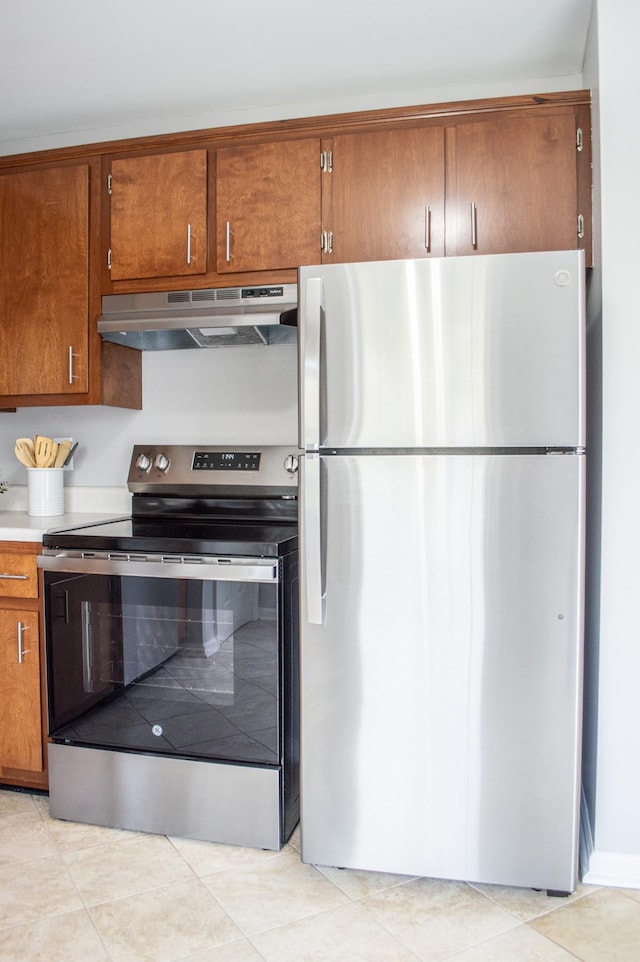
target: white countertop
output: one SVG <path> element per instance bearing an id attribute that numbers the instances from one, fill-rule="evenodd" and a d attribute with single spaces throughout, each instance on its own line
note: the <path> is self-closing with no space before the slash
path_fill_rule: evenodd
<path id="1" fill-rule="evenodd" d="M 87 525 L 129 515 L 100 513 L 77 512 L 56 516 L 31 517 L 25 511 L 0 511 L 0 541 L 7 541 L 40 542 L 46 532 Z"/>
<path id="2" fill-rule="evenodd" d="M 131 496 L 126 487 L 99 487 L 65 486 L 65 513 L 61 515 L 45 516 L 29 516 L 27 510 L 27 491 L 26 486 L 11 485 L 7 493 L 0 495 L 0 541 L 11 541 L 40 542 L 45 532 L 65 529 L 130 516 Z"/>

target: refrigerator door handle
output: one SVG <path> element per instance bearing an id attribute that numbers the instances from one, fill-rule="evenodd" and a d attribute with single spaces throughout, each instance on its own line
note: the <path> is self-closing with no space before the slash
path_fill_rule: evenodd
<path id="1" fill-rule="evenodd" d="M 303 446 L 308 450 L 318 450 L 320 442 L 320 355 L 322 316 L 324 311 L 323 282 L 321 278 L 307 278 L 305 290 L 304 327 L 304 384 L 302 400 L 303 406 L 302 426 L 303 436 Z"/>
<path id="2" fill-rule="evenodd" d="M 320 458 L 318 454 L 306 453 L 303 459 L 303 502 L 304 562 L 307 608 L 307 622 L 319 625 L 323 623 L 323 603 L 324 599 L 323 584 L 322 531 L 320 484 Z"/>

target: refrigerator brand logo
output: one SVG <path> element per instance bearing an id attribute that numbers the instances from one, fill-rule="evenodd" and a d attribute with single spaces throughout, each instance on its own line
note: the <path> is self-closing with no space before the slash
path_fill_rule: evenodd
<path id="1" fill-rule="evenodd" d="M 569 271 L 564 269 L 560 269 L 555 274 L 555 282 L 557 286 L 562 287 L 568 286 L 571 280 L 571 276 Z"/>

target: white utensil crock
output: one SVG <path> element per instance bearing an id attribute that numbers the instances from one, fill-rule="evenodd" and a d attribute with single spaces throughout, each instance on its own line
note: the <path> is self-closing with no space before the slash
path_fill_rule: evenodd
<path id="1" fill-rule="evenodd" d="M 28 506 L 28 516 L 52 516 L 64 514 L 64 501 L 63 468 L 27 468 Z"/>

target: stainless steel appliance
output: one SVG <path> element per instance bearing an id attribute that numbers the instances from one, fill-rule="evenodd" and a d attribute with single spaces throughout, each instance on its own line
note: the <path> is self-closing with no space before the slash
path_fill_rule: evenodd
<path id="1" fill-rule="evenodd" d="M 167 350 L 220 347 L 255 344 L 260 345 L 296 343 L 297 293 L 295 284 L 235 288 L 221 288 L 108 295 L 102 296 L 102 313 L 98 321 L 98 331 L 104 339 L 142 350 Z"/>
<path id="2" fill-rule="evenodd" d="M 301 517 L 301 834 L 303 861 L 372 870 L 572 891 L 576 884 L 580 767 L 585 452 L 584 397 L 584 264 L 582 254 L 572 251 L 311 267 L 300 269 Z"/>
<path id="3" fill-rule="evenodd" d="M 279 850 L 297 823 L 299 804 L 297 497 L 297 452 L 293 447 L 135 446 L 127 485 L 132 493 L 132 517 L 46 535 L 40 563 L 44 578 L 51 814 L 59 818 Z"/>

